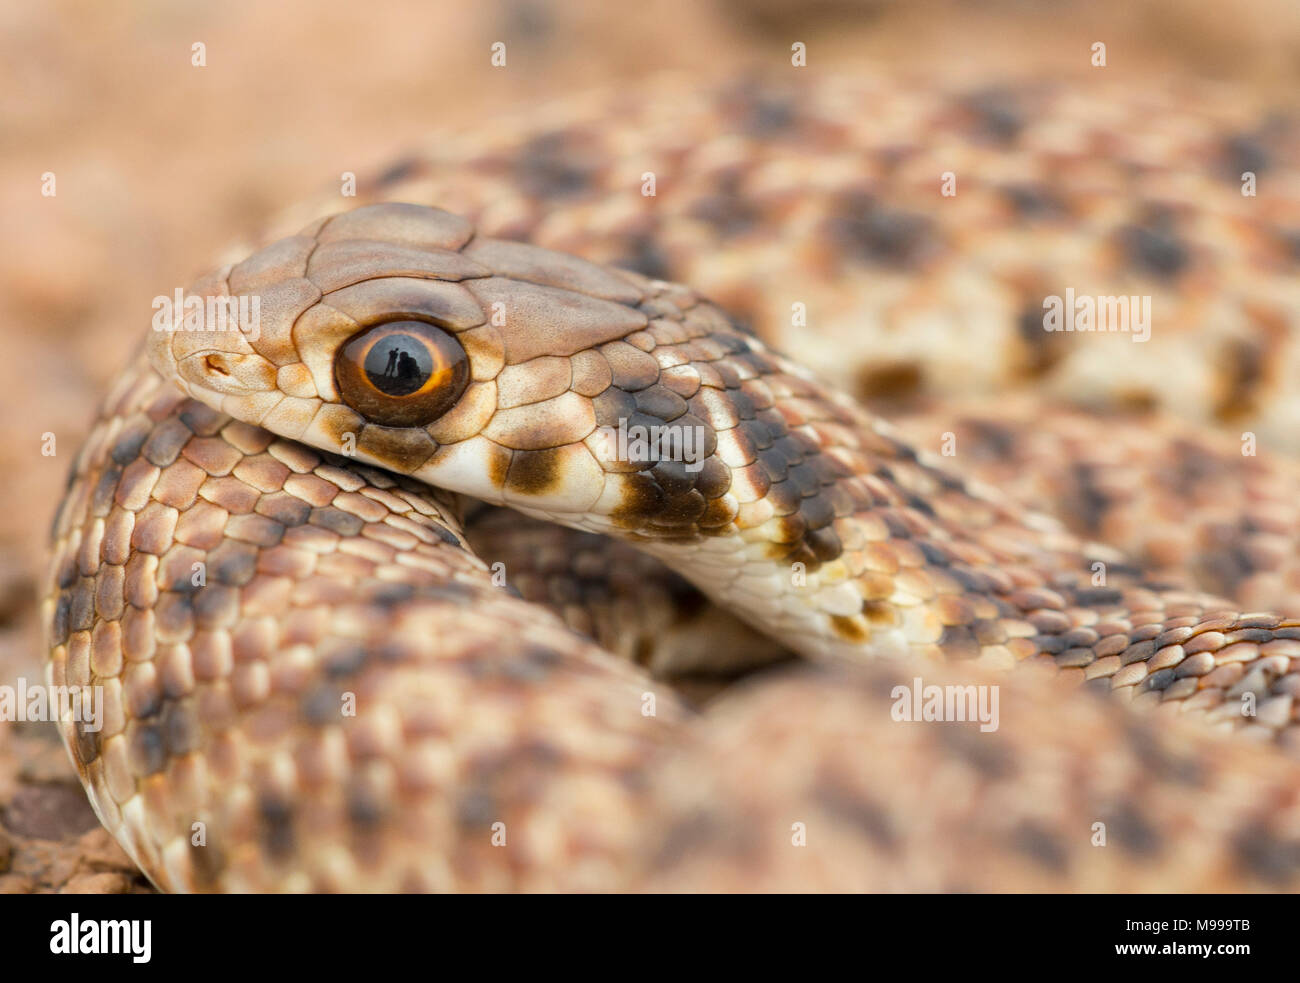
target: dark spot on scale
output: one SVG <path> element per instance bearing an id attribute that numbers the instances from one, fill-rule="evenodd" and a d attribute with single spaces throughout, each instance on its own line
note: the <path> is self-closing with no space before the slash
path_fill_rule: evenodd
<path id="1" fill-rule="evenodd" d="M 752 201 L 746 197 L 736 176 L 730 174 L 721 178 L 715 191 L 700 198 L 691 209 L 692 216 L 708 224 L 723 239 L 735 237 L 753 229 L 761 217 L 759 211 Z"/>
<path id="2" fill-rule="evenodd" d="M 304 694 L 299 703 L 300 717 L 311 726 L 323 726 L 340 722 L 342 714 L 342 703 L 341 694 L 336 687 L 321 682 Z"/>
<path id="3" fill-rule="evenodd" d="M 797 108 L 793 100 L 787 97 L 768 93 L 757 93 L 750 104 L 749 111 L 741 124 L 750 135 L 761 137 L 767 137 L 790 130 L 798 119 Z"/>
<path id="4" fill-rule="evenodd" d="M 649 235 L 642 235 L 631 239 L 628 244 L 613 265 L 632 271 L 653 279 L 668 280 L 673 279 L 671 265 L 668 257 L 655 239 Z"/>
<path id="5" fill-rule="evenodd" d="M 521 150 L 515 166 L 516 177 L 521 187 L 532 197 L 544 199 L 560 199 L 577 197 L 590 189 L 595 170 L 592 161 L 598 159 L 573 133 L 555 131 L 537 136 L 527 142 Z"/>
<path id="6" fill-rule="evenodd" d="M 74 722 L 74 749 L 77 760 L 82 766 L 89 765 L 98 759 L 100 750 L 99 732 L 86 730 L 86 722 L 78 720 Z"/>
<path id="7" fill-rule="evenodd" d="M 347 792 L 347 811 L 350 822 L 361 832 L 372 833 L 382 825 L 386 815 L 385 803 L 374 792 L 363 787 L 354 787 Z"/>
<path id="8" fill-rule="evenodd" d="M 208 564 L 207 575 L 210 583 L 234 586 L 243 586 L 251 581 L 256 572 L 259 552 L 254 545 L 227 540 L 208 554 Z"/>
<path id="9" fill-rule="evenodd" d="M 1300 228 L 1293 228 L 1278 231 L 1278 236 L 1281 247 L 1291 262 L 1300 263 Z"/>
<path id="10" fill-rule="evenodd" d="M 1054 873 L 1061 874 L 1066 871 L 1068 855 L 1062 843 L 1052 834 L 1041 826 L 1031 822 L 1023 822 L 1012 835 L 1011 844 L 1013 849 Z"/>
<path id="11" fill-rule="evenodd" d="M 501 6 L 500 16 L 503 31 L 531 46 L 542 49 L 550 49 L 556 28 L 554 9 L 547 0 L 507 0 Z"/>
<path id="12" fill-rule="evenodd" d="M 475 829 L 488 827 L 499 813 L 492 794 L 484 790 L 470 790 L 463 794 L 456 803 L 456 823 L 465 828 Z"/>
<path id="13" fill-rule="evenodd" d="M 662 835 L 652 861 L 653 869 L 662 870 L 669 869 L 695 855 L 705 854 L 716 861 L 720 851 L 725 855 L 745 856 L 752 847 L 753 824 L 728 824 L 701 808 L 670 825 Z"/>
<path id="14" fill-rule="evenodd" d="M 1045 185 L 1029 183 L 1005 185 L 998 189 L 1020 218 L 1042 220 L 1063 216 L 1066 212 L 1066 208 L 1053 190 Z"/>
<path id="15" fill-rule="evenodd" d="M 386 583 L 381 584 L 369 595 L 368 600 L 373 604 L 386 610 L 397 607 L 409 601 L 416 591 L 414 585 L 407 583 Z"/>
<path id="16" fill-rule="evenodd" d="M 1240 181 L 1243 173 L 1248 171 L 1260 176 L 1271 168 L 1272 154 L 1268 145 L 1267 136 L 1261 131 L 1234 134 L 1223 142 L 1221 153 L 1225 176 L 1232 181 Z"/>
<path id="17" fill-rule="evenodd" d="M 1234 853 L 1242 864 L 1253 874 L 1266 883 L 1279 887 L 1291 883 L 1300 872 L 1300 843 L 1282 839 L 1261 823 L 1253 823 L 1238 832 L 1233 838 Z"/>
<path id="18" fill-rule="evenodd" d="M 830 816 L 845 822 L 866 834 L 877 846 L 887 849 L 895 845 L 897 838 L 891 826 L 887 810 L 839 785 L 823 784 L 816 789 L 815 800 Z"/>
<path id="19" fill-rule="evenodd" d="M 1067 350 L 1067 336 L 1064 332 L 1047 332 L 1044 323 L 1044 309 L 1040 305 L 1028 304 L 1021 310 L 1016 323 L 1017 335 L 1023 343 L 1021 348 L 1025 371 L 1034 377 L 1040 377 L 1057 365 Z"/>
<path id="20" fill-rule="evenodd" d="M 983 777 L 993 780 L 1002 780 L 1013 776 L 1017 773 L 1016 761 L 1003 744 L 990 741 L 987 735 L 970 728 L 939 727 L 932 732 L 942 746 L 967 764 Z"/>
<path id="21" fill-rule="evenodd" d="M 1074 531 L 1091 535 L 1100 534 L 1102 524 L 1111 506 L 1111 499 L 1095 482 L 1093 469 L 1086 464 L 1076 463 L 1071 466 L 1071 477 L 1064 497 L 1063 510 L 1070 520 L 1069 525 Z"/>
<path id="22" fill-rule="evenodd" d="M 980 419 L 968 419 L 961 422 L 968 431 L 975 447 L 970 449 L 983 460 L 1003 460 L 1013 457 L 1017 443 L 1015 430 L 1006 425 L 992 420 Z"/>
<path id="23" fill-rule="evenodd" d="M 1124 733 L 1130 750 L 1155 778 L 1194 788 L 1203 787 L 1205 782 L 1205 768 L 1195 757 L 1170 750 L 1162 743 L 1162 739 L 1146 721 L 1125 721 Z"/>
<path id="24" fill-rule="evenodd" d="M 368 654 L 364 646 L 359 641 L 350 643 L 342 643 L 323 655 L 322 661 L 325 674 L 334 680 L 353 675 L 367 663 Z"/>
<path id="25" fill-rule="evenodd" d="M 948 658 L 958 660 L 968 660 L 978 658 L 981 651 L 980 646 L 972 630 L 964 625 L 949 625 L 944 628 L 938 643 Z"/>
<path id="26" fill-rule="evenodd" d="M 943 547 L 929 540 L 915 540 L 925 559 L 927 564 L 939 567 L 946 567 L 950 562 L 950 555 Z"/>
<path id="27" fill-rule="evenodd" d="M 114 463 L 104 468 L 96 485 L 91 498 L 90 514 L 94 516 L 106 516 L 111 508 L 115 495 L 123 474 L 123 467 Z"/>
<path id="28" fill-rule="evenodd" d="M 198 749 L 201 741 L 202 729 L 191 701 L 185 700 L 171 700 L 166 704 L 161 717 L 161 730 L 168 754 L 174 756 L 182 756 Z"/>
<path id="29" fill-rule="evenodd" d="M 308 521 L 310 525 L 321 527 L 344 537 L 351 537 L 359 534 L 364 525 L 364 520 L 357 516 L 332 506 L 313 508 Z"/>
<path id="30" fill-rule="evenodd" d="M 443 543 L 463 548 L 461 539 L 440 523 L 435 521 L 427 524 L 425 527 L 438 536 Z"/>
<path id="31" fill-rule="evenodd" d="M 517 450 L 513 452 L 504 483 L 506 490 L 517 494 L 542 495 L 559 482 L 564 464 L 564 456 L 558 449 L 548 448 L 540 450 Z"/>
<path id="32" fill-rule="evenodd" d="M 141 426 L 134 426 L 119 436 L 110 453 L 111 458 L 115 463 L 125 466 L 136 459 L 149 434 L 148 430 Z"/>
<path id="33" fill-rule="evenodd" d="M 381 189 L 418 175 L 424 169 L 424 163 L 417 155 L 401 159 L 384 170 L 376 179 L 376 184 Z"/>
<path id="34" fill-rule="evenodd" d="M 905 504 L 909 507 L 925 515 L 932 517 L 936 515 L 935 511 L 928 501 L 914 494 L 909 493 L 905 500 Z"/>
<path id="35" fill-rule="evenodd" d="M 878 201 L 874 196 L 856 192 L 842 196 L 834 208 L 834 216 L 827 221 L 826 231 L 828 240 L 836 246 L 842 254 L 862 262 L 892 268 L 905 268 L 913 266 L 937 251 L 938 244 L 929 219 L 922 215 L 893 208 Z"/>
<path id="36" fill-rule="evenodd" d="M 161 728 L 156 724 L 146 723 L 140 718 L 147 715 L 142 714 L 128 726 L 128 757 L 131 770 L 136 776 L 145 776 L 155 774 L 163 770 L 166 760 L 166 745 Z M 157 707 L 151 712 L 156 713 Z"/>
<path id="37" fill-rule="evenodd" d="M 752 77 L 746 76 L 738 79 L 722 93 L 722 102 L 728 117 L 736 119 L 742 132 L 756 139 L 768 139 L 789 133 L 799 121 L 799 107 L 793 92 Z"/>
<path id="38" fill-rule="evenodd" d="M 964 107 L 970 115 L 976 137 L 997 143 L 1006 144 L 1013 142 L 1019 135 L 1024 125 L 1024 111 L 1015 92 L 1000 88 L 990 88 L 969 95 L 964 102 Z"/>
<path id="39" fill-rule="evenodd" d="M 202 589 L 203 585 L 195 583 L 193 576 L 185 576 L 183 575 L 178 577 L 170 584 L 165 587 L 165 591 L 185 596 L 191 596 L 197 594 Z"/>
<path id="40" fill-rule="evenodd" d="M 291 805 L 278 797 L 264 794 L 258 798 L 258 812 L 260 839 L 268 855 L 277 860 L 284 859 L 292 853 L 294 846 L 294 836 Z"/>
<path id="41" fill-rule="evenodd" d="M 1147 858 L 1153 858 L 1161 852 L 1162 844 L 1158 831 L 1141 813 L 1133 802 L 1123 802 L 1111 814 L 1103 816 L 1110 839 L 1126 851 L 1136 856 Z"/>
<path id="42" fill-rule="evenodd" d="M 165 468 L 174 462 L 183 448 L 193 437 L 193 433 L 181 420 L 173 418 L 167 420 L 155 428 L 149 435 L 141 450 L 142 455 L 152 464 L 160 468 Z"/>
<path id="43" fill-rule="evenodd" d="M 50 627 L 52 643 L 56 645 L 66 643 L 70 633 L 69 623 L 71 604 L 71 595 L 65 590 L 60 593 Z"/>
<path id="44" fill-rule="evenodd" d="M 1150 210 L 1137 222 L 1122 228 L 1119 233 L 1120 242 L 1128 261 L 1140 271 L 1161 278 L 1172 278 L 1183 272 L 1190 265 L 1191 253 L 1179 234 L 1173 214 L 1166 209 L 1157 208 Z"/>

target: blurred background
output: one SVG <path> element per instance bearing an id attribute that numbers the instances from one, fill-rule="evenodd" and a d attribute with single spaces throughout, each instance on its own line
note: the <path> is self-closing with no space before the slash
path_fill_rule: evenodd
<path id="1" fill-rule="evenodd" d="M 1078 37 L 1105 39 L 1111 70 L 1135 84 L 1171 73 L 1231 81 L 1272 102 L 1295 105 L 1300 90 L 1300 5 L 1293 0 L 1255 0 L 1227 5 L 1211 0 L 1043 1 L 916 0 L 665 0 L 652 4 L 610 4 L 592 0 L 483 0 L 474 4 L 404 0 L 187 3 L 54 0 L 0 5 L 0 332 L 4 338 L 0 369 L 0 683 L 43 678 L 35 596 L 49 521 L 70 463 L 109 381 L 146 328 L 152 297 L 200 274 L 225 246 L 249 235 L 284 205 L 335 188 L 344 170 L 363 176 L 441 131 L 470 131 L 484 119 L 577 91 L 635 87 L 644 78 L 670 70 L 707 85 L 743 69 L 788 66 L 792 41 L 807 43 L 810 66 L 924 73 L 932 65 L 992 81 L 1006 76 L 1059 75 L 1078 62 Z M 51 727 L 0 725 L 0 890 L 121 890 L 141 886 L 98 830 Z M 507 68 L 491 67 L 490 48 L 505 43 Z M 57 196 L 40 194 L 45 172 L 56 175 Z M 41 456 L 41 439 L 54 432 L 58 454 Z M 205 46 L 205 67 L 191 66 L 195 42 Z"/>

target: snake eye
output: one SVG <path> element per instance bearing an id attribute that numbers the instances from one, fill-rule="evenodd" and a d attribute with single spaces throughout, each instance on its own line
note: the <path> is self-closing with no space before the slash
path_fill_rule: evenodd
<path id="1" fill-rule="evenodd" d="M 374 423 L 395 427 L 418 426 L 431 422 L 450 409 L 465 390 L 469 379 L 468 355 L 456 340 L 435 326 L 420 321 L 395 321 L 367 328 L 344 343 L 335 359 L 336 380 L 344 402 Z"/>

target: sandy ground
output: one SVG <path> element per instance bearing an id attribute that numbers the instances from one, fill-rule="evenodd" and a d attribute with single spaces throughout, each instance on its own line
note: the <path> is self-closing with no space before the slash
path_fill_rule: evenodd
<path id="1" fill-rule="evenodd" d="M 1107 40 L 1116 69 L 1142 75 L 1172 71 L 1235 78 L 1264 93 L 1294 92 L 1300 73 L 1300 8 L 1287 0 L 1259 0 L 1224 15 L 1221 4 L 1191 0 L 1126 3 L 919 3 L 819 0 L 809 3 L 670 0 L 654 4 L 504 0 L 460 4 L 370 0 L 366 3 L 235 0 L 218 4 L 66 1 L 0 6 L 0 256 L 0 475 L 0 685 L 43 678 L 36 595 L 46 532 L 68 468 L 103 392 L 148 323 L 151 298 L 186 284 L 220 251 L 284 205 L 337 185 L 341 172 L 372 173 L 385 161 L 440 130 L 470 127 L 495 112 L 594 87 L 631 86 L 650 74 L 672 69 L 712 80 L 739 66 L 787 66 L 791 41 L 802 39 L 819 71 L 861 65 L 967 64 L 973 74 L 1053 70 L 1089 34 Z M 48 723 L 0 724 L 0 892 L 145 890 L 148 886 L 100 828 Z M 507 67 L 491 67 L 490 47 L 505 42 Z M 204 45 L 206 65 L 192 65 L 195 43 Z M 47 173 L 54 175 L 55 196 L 42 195 Z M 53 433 L 55 454 L 41 453 Z"/>

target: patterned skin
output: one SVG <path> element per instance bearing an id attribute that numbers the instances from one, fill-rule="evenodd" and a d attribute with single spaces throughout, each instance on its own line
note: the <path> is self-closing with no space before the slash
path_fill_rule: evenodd
<path id="1" fill-rule="evenodd" d="M 245 421 L 337 453 L 354 440 L 357 458 L 444 488 L 575 528 L 615 535 L 655 555 L 725 608 L 806 657 L 944 656 L 1005 668 L 1035 657 L 1149 698 L 1182 701 L 1217 720 L 1270 728 L 1292 740 L 1291 693 L 1268 690 L 1300 651 L 1300 621 L 1240 612 L 1213 596 L 1149 585 L 1113 552 L 1080 544 L 1059 525 L 944 470 L 939 457 L 912 449 L 884 424 L 729 322 L 719 310 L 681 288 L 597 267 L 541 248 L 476 238 L 467 222 L 434 209 L 392 204 L 363 207 L 272 245 L 200 288 L 227 297 L 255 290 L 272 299 L 257 332 L 155 332 L 149 349 L 154 366 L 197 398 Z M 461 392 L 422 426 L 383 427 L 350 406 L 356 399 L 338 382 L 353 339 L 422 317 L 461 343 L 470 382 L 444 381 Z M 701 431 L 697 461 L 629 461 L 601 429 L 641 426 Z M 1240 697 L 1245 691 L 1265 696 L 1265 713 L 1242 714 Z M 1095 563 L 1106 564 L 1106 585 L 1092 580 Z"/>
<path id="2" fill-rule="evenodd" d="M 752 293 L 779 281 L 757 257 L 764 228 L 802 199 L 809 231 L 848 213 L 866 217 L 790 251 L 824 270 L 803 280 L 853 311 L 904 275 L 963 283 L 962 215 L 919 226 L 896 208 L 844 206 L 861 173 L 797 191 L 791 146 L 820 160 L 889 159 L 890 131 L 828 125 L 856 85 L 826 84 L 805 99 L 721 97 L 751 128 L 729 154 L 701 134 L 717 106 L 675 117 L 660 171 L 715 189 L 667 201 L 652 235 L 603 188 L 622 167 L 598 111 L 503 131 L 503 148 L 450 146 L 391 173 L 367 193 L 461 204 L 476 222 L 412 205 L 365 208 L 311 226 L 196 284 L 197 294 L 260 296 L 259 336 L 171 331 L 150 336 L 153 366 L 240 424 L 178 399 L 140 364 L 127 375 L 78 465 L 59 519 L 48 606 L 54 680 L 104 683 L 118 712 L 102 735 L 64 727 L 99 814 L 159 885 L 179 889 L 913 888 L 1275 888 L 1297 877 L 1293 766 L 1265 744 L 1207 738 L 1203 723 L 1293 748 L 1300 621 L 1246 613 L 1210 595 L 1149 585 L 1146 571 L 948 468 L 686 289 L 495 238 L 503 233 L 560 246 L 582 233 L 584 255 L 625 260 L 635 239 L 752 318 L 781 349 L 795 338 Z M 804 656 L 858 665 L 850 680 L 814 673 L 757 687 L 684 729 L 667 689 L 612 661 L 547 615 L 491 587 L 456 518 L 465 503 L 357 464 L 358 460 L 581 530 L 616 535 L 671 566 L 717 602 Z M 399 317 L 432 323 L 466 353 L 464 388 L 424 426 L 378 427 L 344 400 L 336 375 L 343 348 L 363 330 Z M 1057 682 L 1016 674 L 1031 707 L 1063 707 L 1010 717 L 987 755 L 925 729 L 891 724 L 881 691 L 899 670 L 861 663 L 878 655 L 921 655 L 927 677 L 981 680 L 1010 665 L 1051 666 Z M 866 396 L 895 395 L 900 334 L 840 333 L 832 326 L 806 355 Z M 1035 117 L 980 100 L 922 97 L 929 116 L 953 121 L 988 165 L 1045 138 Z M 1096 252 L 1184 290 L 1186 269 L 1229 276 L 1218 254 L 1188 262 L 1177 234 L 1134 223 Z M 657 669 L 744 668 L 782 655 L 736 625 L 733 645 L 708 645 L 718 608 L 706 608 L 702 624 L 659 654 L 623 650 Z M 623 461 L 595 429 L 632 421 L 705 430 L 700 470 Z M 335 720 L 304 700 L 314 682 L 342 673 L 348 693 L 368 684 L 387 720 L 382 740 L 371 716 Z M 967 808 L 936 809 L 931 795 L 879 799 L 918 771 L 965 775 Z M 1289 211 L 1273 197 L 1268 219 L 1226 219 L 1229 234 L 1275 265 Z M 462 716 L 430 723 L 422 717 L 491 653 L 501 653 L 501 690 L 460 689 Z M 1038 232 L 1071 236 L 1102 199 L 1050 187 L 1062 168 L 1030 179 L 1070 220 Z M 1137 705 L 1159 704 L 1160 729 L 1136 730 L 1126 707 L 1067 698 L 1068 682 L 1085 679 Z M 790 854 L 790 825 L 807 815 L 839 845 L 809 869 Z M 1087 348 L 1035 359 L 1044 386 L 1078 388 Z M 420 610 L 401 637 L 413 675 L 400 678 L 377 653 L 382 625 Z M 596 627 L 607 608 L 532 595 L 605 644 L 624 632 Z M 421 544 L 432 578 L 396 601 L 384 592 L 419 568 L 394 526 Z M 1254 378 L 1246 404 L 1274 432 L 1289 412 Z M 230 577 L 213 596 L 185 588 L 194 561 Z M 488 850 L 495 817 L 526 834 L 527 850 Z M 1233 206 L 1211 164 L 1184 192 Z M 1143 749 L 1143 736 L 1167 749 L 1185 741 L 1199 776 Z M 1174 144 L 1198 145 L 1225 128 L 1173 120 Z M 933 861 L 940 842 L 967 842 L 991 862 Z M 907 172 L 872 169 L 891 202 L 907 200 Z M 1094 852 L 1090 823 L 1111 822 L 1121 852 Z M 942 357 L 919 374 L 921 391 L 952 388 Z M 476 586 L 454 604 L 421 593 L 464 578 Z M 976 190 L 975 205 L 1023 184 L 1011 173 Z M 331 673 L 329 654 L 342 638 L 364 655 Z M 1058 795 L 1033 798 L 1065 762 L 1074 781 Z M 1063 95 L 1029 91 L 1010 102 L 1059 110 Z M 392 550 L 359 570 L 358 543 L 376 539 Z M 1189 404 L 1158 388 L 1137 402 L 1184 411 Z M 423 833 L 399 818 L 412 800 L 434 821 Z M 206 822 L 221 850 L 191 845 L 192 822 Z M 540 631 L 548 664 L 541 682 L 528 654 Z M 1082 150 L 1060 150 L 1076 172 L 1098 164 Z M 1117 173 L 1152 149 L 1121 144 Z M 664 138 L 644 108 L 626 122 Z M 948 676 L 933 657 L 980 663 Z M 1124 380 L 1098 390 L 1122 401 L 1133 393 Z M 644 717 L 644 693 L 659 695 L 658 717 Z M 322 459 L 296 441 L 347 456 Z M 555 532 L 558 554 L 579 540 Z M 1242 796 L 1249 775 L 1268 789 Z M 381 498 L 399 486 L 403 510 Z"/>

